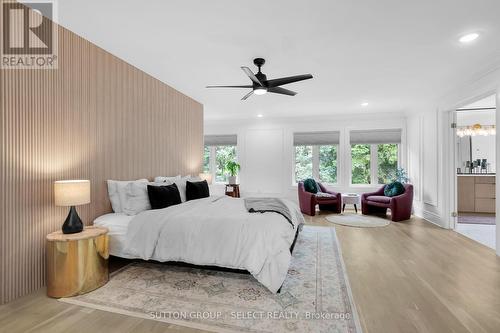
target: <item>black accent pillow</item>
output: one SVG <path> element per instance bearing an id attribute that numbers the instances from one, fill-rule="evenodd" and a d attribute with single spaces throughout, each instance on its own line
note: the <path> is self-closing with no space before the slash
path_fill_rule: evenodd
<path id="1" fill-rule="evenodd" d="M 186 184 L 186 199 L 187 201 L 209 197 L 209 189 L 208 184 L 206 180 L 202 180 L 204 181 L 197 182 L 193 182 L 187 181 Z"/>
<path id="2" fill-rule="evenodd" d="M 392 197 L 400 195 L 404 193 L 405 191 L 404 185 L 401 182 L 395 181 L 391 183 L 386 185 L 384 189 L 384 195 L 388 197 Z"/>
<path id="3" fill-rule="evenodd" d="M 305 191 L 311 193 L 315 194 L 319 192 L 319 187 L 314 179 L 310 178 L 307 179 L 303 181 Z"/>
<path id="4" fill-rule="evenodd" d="M 180 193 L 176 184 L 171 185 L 159 186 L 148 185 L 147 188 L 149 200 L 151 205 L 152 209 L 160 209 L 179 204 L 181 203 Z"/>

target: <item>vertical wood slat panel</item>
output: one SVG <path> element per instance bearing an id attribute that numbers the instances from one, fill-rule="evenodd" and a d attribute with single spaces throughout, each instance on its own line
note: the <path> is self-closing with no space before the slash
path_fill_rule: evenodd
<path id="1" fill-rule="evenodd" d="M 67 209 L 53 205 L 52 182 L 61 179 L 91 179 L 91 204 L 77 207 L 85 224 L 91 224 L 95 217 L 111 211 L 105 180 L 149 178 L 159 175 L 196 174 L 201 171 L 203 146 L 203 106 L 197 102 L 62 27 L 58 27 L 58 70 L 0 70 L 0 189 L 0 305 L 42 287 L 45 283 L 45 235 L 60 228 L 67 214 Z"/>

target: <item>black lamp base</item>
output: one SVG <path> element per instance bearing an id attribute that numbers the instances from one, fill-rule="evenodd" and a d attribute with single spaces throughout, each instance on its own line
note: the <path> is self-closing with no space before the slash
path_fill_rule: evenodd
<path id="1" fill-rule="evenodd" d="M 62 232 L 65 234 L 79 233 L 79 232 L 83 231 L 83 224 L 79 216 L 78 215 L 74 206 L 71 206 L 70 209 L 69 213 L 62 227 Z"/>

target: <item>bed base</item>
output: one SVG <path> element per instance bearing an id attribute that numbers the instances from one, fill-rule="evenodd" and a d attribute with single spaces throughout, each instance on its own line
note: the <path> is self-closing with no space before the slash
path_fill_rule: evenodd
<path id="1" fill-rule="evenodd" d="M 153 260 L 149 261 L 167 265 L 169 265 L 201 269 L 219 271 L 224 272 L 228 272 L 242 274 L 251 274 L 246 270 L 229 268 L 220 266 L 202 265 L 197 265 L 183 262 L 173 261 L 160 262 Z M 290 253 L 292 254 L 300 231 L 302 226 L 299 225 L 295 234 L 294 239 L 290 247 Z M 114 258 L 119 258 L 119 261 L 122 261 L 126 263 L 135 262 L 140 262 L 144 260 L 138 259 L 129 259 L 112 256 Z M 278 289 L 277 293 L 280 293 L 282 286 Z"/>

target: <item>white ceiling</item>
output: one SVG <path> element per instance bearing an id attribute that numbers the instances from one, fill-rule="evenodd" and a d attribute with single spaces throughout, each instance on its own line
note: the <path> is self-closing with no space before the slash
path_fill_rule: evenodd
<path id="1" fill-rule="evenodd" d="M 336 0 L 313 1 L 283 0 L 264 1 L 206 0 L 133 1 L 129 0 L 59 0 L 58 5 L 58 20 L 64 26 L 204 104 L 206 118 L 246 118 L 261 113 L 268 117 L 344 114 L 356 112 L 410 112 L 422 105 L 434 101 L 478 72 L 497 64 L 500 57 L 500 0 L 421 0 L 417 1 L 385 0 L 370 1 Z M 239 100 L 248 91 L 244 89 L 205 89 L 207 84 L 250 84 L 249 80 L 239 68 L 244 65 L 254 69 L 252 62 L 253 57 L 264 57 L 267 62 L 262 71 L 272 78 L 307 73 L 313 74 L 314 79 L 284 86 L 300 93 L 294 97 L 270 94 L 253 96 L 246 101 Z M 481 37 L 470 45 L 459 45 L 458 37 L 471 31 L 480 31 Z M 371 104 L 365 108 L 359 106 L 364 100 Z"/>

